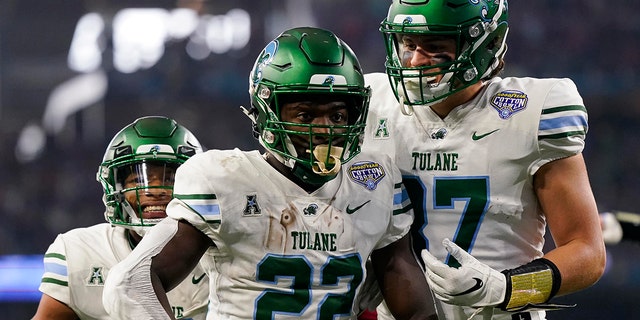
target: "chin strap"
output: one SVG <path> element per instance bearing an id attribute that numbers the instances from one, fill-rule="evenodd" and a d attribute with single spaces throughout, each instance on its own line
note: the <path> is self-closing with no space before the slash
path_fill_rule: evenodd
<path id="1" fill-rule="evenodd" d="M 412 106 L 404 103 L 405 100 L 403 95 L 399 95 L 399 99 L 400 107 L 402 114 L 409 116 L 413 115 L 414 111 Z"/>
<path id="2" fill-rule="evenodd" d="M 492 19 L 492 23 L 495 24 L 496 24 L 502 14 L 502 12 L 504 9 L 505 4 L 505 0 L 499 0 L 499 4 L 498 9 L 497 11 Z M 494 28 L 495 30 L 495 27 Z"/>
<path id="3" fill-rule="evenodd" d="M 314 148 L 312 153 L 316 159 L 323 159 L 323 161 L 315 160 L 312 168 L 313 172 L 319 175 L 324 176 L 334 176 L 338 174 L 341 168 L 341 163 L 340 156 L 343 151 L 343 147 L 332 147 L 328 145 L 319 145 Z M 327 170 L 326 168 L 326 164 L 333 165 L 331 169 Z M 325 164 L 325 158 L 327 161 Z"/>

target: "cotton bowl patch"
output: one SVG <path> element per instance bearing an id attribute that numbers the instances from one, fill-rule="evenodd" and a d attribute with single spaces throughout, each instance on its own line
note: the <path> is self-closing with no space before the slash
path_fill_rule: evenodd
<path id="1" fill-rule="evenodd" d="M 509 90 L 500 92 L 493 96 L 491 100 L 491 104 L 498 112 L 499 116 L 503 119 L 507 119 L 511 117 L 514 113 L 521 111 L 525 109 L 528 101 L 528 96 L 522 92 L 514 90 Z"/>
<path id="2" fill-rule="evenodd" d="M 355 182 L 363 186 L 369 190 L 375 190 L 379 182 L 383 179 L 386 174 L 385 169 L 378 163 L 370 161 L 363 161 L 352 164 L 347 170 L 350 178 Z"/>

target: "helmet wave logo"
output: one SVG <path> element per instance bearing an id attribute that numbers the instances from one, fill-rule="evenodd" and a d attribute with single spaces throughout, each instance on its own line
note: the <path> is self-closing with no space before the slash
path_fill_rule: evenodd
<path id="1" fill-rule="evenodd" d="M 262 70 L 268 65 L 272 62 L 278 50 L 279 44 L 277 40 L 274 40 L 269 43 L 263 50 L 261 54 L 256 61 L 254 69 L 252 72 L 252 81 L 254 86 L 258 84 L 258 83 L 262 78 Z"/>
<path id="2" fill-rule="evenodd" d="M 483 4 L 480 13 L 480 17 L 483 21 L 488 22 L 486 21 L 491 21 L 491 18 L 487 15 L 489 15 L 489 10 L 487 6 Z M 475 6 L 480 5 L 482 1 L 478 0 L 469 0 L 469 3 Z"/>
<path id="3" fill-rule="evenodd" d="M 335 82 L 335 77 L 331 76 L 327 76 L 324 81 L 322 85 L 325 86 L 332 86 Z"/>
<path id="4" fill-rule="evenodd" d="M 487 22 L 492 20 L 489 16 L 488 8 L 485 6 L 483 6 L 481 12 L 481 17 L 483 21 Z"/>

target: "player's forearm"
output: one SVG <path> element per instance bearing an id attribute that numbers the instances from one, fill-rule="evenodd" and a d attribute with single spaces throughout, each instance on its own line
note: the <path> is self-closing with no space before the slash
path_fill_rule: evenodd
<path id="1" fill-rule="evenodd" d="M 556 248 L 547 253 L 544 257 L 552 262 L 558 269 L 562 279 L 561 285 L 557 294 L 562 295 L 584 289 L 597 281 L 604 271 L 606 257 L 604 243 L 595 199 L 591 190 L 584 160 L 581 154 L 550 162 L 539 169 L 534 180 L 535 189 L 554 241 Z"/>
<path id="2" fill-rule="evenodd" d="M 386 276 L 384 288 L 381 288 L 384 297 L 388 307 L 396 319 L 437 319 L 435 316 L 435 309 L 428 287 L 420 269 L 418 269 L 418 275 L 423 277 L 417 277 L 408 278 L 402 274 L 398 274 L 391 272 Z"/>
<path id="3" fill-rule="evenodd" d="M 560 272 L 562 278 L 562 282 L 557 295 L 564 295 L 584 289 L 596 283 L 603 273 L 606 261 L 605 249 L 603 243 L 594 243 L 577 240 L 575 240 L 556 248 L 547 253 L 544 257 L 554 263 Z"/>
<path id="4" fill-rule="evenodd" d="M 168 299 L 165 289 L 163 287 L 162 283 L 156 273 L 151 273 L 151 280 L 152 286 L 159 303 L 160 303 L 167 314 L 173 319 L 174 317 L 169 300 Z"/>
<path id="5" fill-rule="evenodd" d="M 422 270 L 410 249 L 409 235 L 400 240 L 374 252 L 372 259 L 373 264 L 380 288 L 386 303 L 396 319 L 435 319 L 435 306 L 430 293 L 428 285 Z"/>

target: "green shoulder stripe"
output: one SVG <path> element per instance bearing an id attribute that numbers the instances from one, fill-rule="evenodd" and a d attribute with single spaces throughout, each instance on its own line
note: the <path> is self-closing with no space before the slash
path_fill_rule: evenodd
<path id="1" fill-rule="evenodd" d="M 65 261 L 66 261 L 66 257 L 64 255 L 57 253 L 48 253 L 44 255 L 44 258 L 54 258 L 59 259 Z"/>
<path id="2" fill-rule="evenodd" d="M 570 105 L 568 106 L 562 106 L 544 109 L 542 110 L 542 114 L 548 114 L 560 112 L 576 110 L 580 111 L 587 112 L 587 111 L 585 107 L 581 105 Z"/>
<path id="3" fill-rule="evenodd" d="M 64 286 L 68 286 L 68 282 L 66 281 L 62 281 L 57 279 L 45 277 L 40 281 L 43 283 L 50 283 L 59 285 Z"/>
<path id="4" fill-rule="evenodd" d="M 398 209 L 394 210 L 392 213 L 393 216 L 405 213 L 409 211 L 412 207 L 413 206 L 409 205 L 408 206 Z"/>
<path id="5" fill-rule="evenodd" d="M 174 197 L 181 200 L 210 200 L 217 199 L 216 195 L 214 194 L 188 194 L 184 195 L 182 194 L 174 194 Z"/>
<path id="6" fill-rule="evenodd" d="M 557 134 L 543 135 L 538 136 L 538 140 L 551 139 L 555 139 L 564 138 L 572 136 L 583 136 L 587 134 L 584 130 L 579 130 L 577 131 L 573 131 L 558 133 Z"/>

